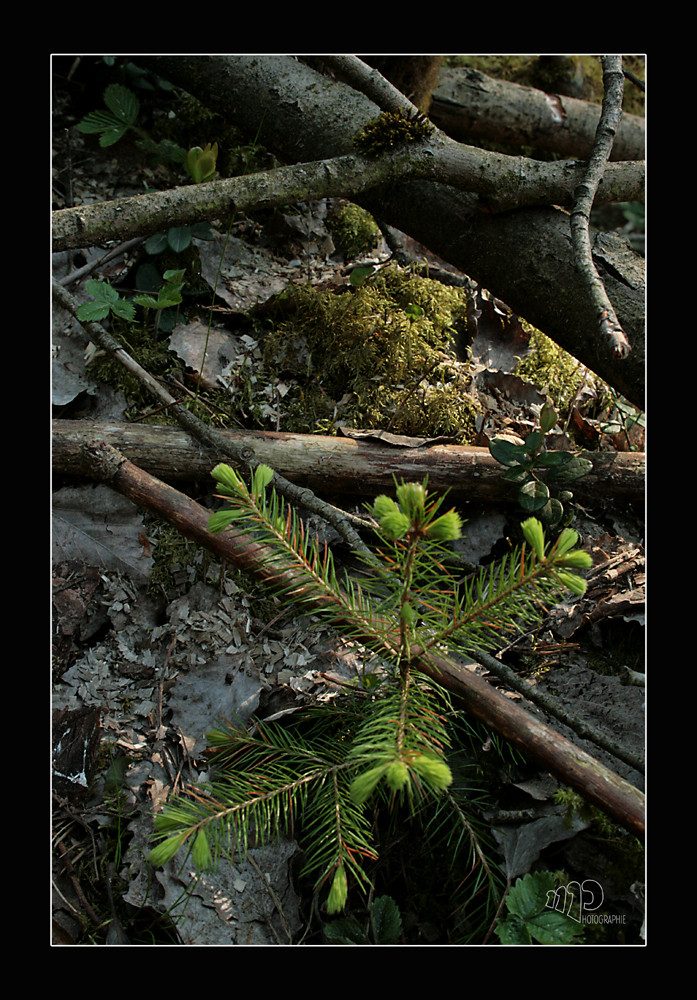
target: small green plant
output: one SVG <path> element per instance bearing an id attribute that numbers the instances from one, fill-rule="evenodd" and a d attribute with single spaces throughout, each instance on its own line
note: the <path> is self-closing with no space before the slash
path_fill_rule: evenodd
<path id="1" fill-rule="evenodd" d="M 503 478 L 519 485 L 518 501 L 525 512 L 537 514 L 548 525 L 558 525 L 565 516 L 564 503 L 568 503 L 573 497 L 572 491 L 562 488 L 567 484 L 582 477 L 592 470 L 592 461 L 571 452 L 546 450 L 545 437 L 556 424 L 557 414 L 553 406 L 548 403 L 541 410 L 539 428 L 528 435 L 523 444 L 516 444 L 504 438 L 494 438 L 489 444 L 490 453 L 498 462 L 507 468 Z M 558 496 L 552 496 L 548 483 L 562 487 Z"/>
<path id="2" fill-rule="evenodd" d="M 99 146 L 106 147 L 111 146 L 121 139 L 129 129 L 133 128 L 137 120 L 140 108 L 140 104 L 135 94 L 127 88 L 119 84 L 110 84 L 105 90 L 103 95 L 107 110 L 99 110 L 88 113 L 77 126 L 79 131 L 86 134 L 99 134 Z"/>
<path id="3" fill-rule="evenodd" d="M 150 295 L 142 294 L 134 296 L 133 302 L 146 309 L 150 309 L 156 311 L 155 330 L 158 329 L 160 317 L 164 310 L 171 309 L 182 303 L 182 291 L 184 280 L 185 269 L 173 269 L 165 272 L 163 276 L 164 283 L 159 290 L 156 298 Z"/>
<path id="4" fill-rule="evenodd" d="M 507 917 L 497 925 L 495 932 L 503 945 L 556 944 L 578 944 L 583 939 L 583 926 L 566 913 L 561 912 L 549 905 L 558 886 L 553 872 L 537 872 L 518 879 L 506 897 Z"/>
<path id="5" fill-rule="evenodd" d="M 90 278 L 86 283 L 86 289 L 94 301 L 83 303 L 80 307 L 77 315 L 79 320 L 85 322 L 100 322 L 112 314 L 131 323 L 135 316 L 135 308 L 132 302 L 121 298 L 118 291 L 111 286 L 108 281 L 98 281 Z"/>
<path id="6" fill-rule="evenodd" d="M 137 145 L 145 151 L 165 161 L 182 164 L 186 155 L 185 150 L 170 140 L 155 141 L 141 128 L 136 125 L 140 110 L 140 103 L 136 95 L 127 87 L 115 83 L 107 86 L 103 96 L 107 110 L 98 110 L 88 113 L 76 126 L 79 131 L 85 134 L 99 134 L 99 145 L 104 148 L 115 144 L 130 130 L 138 136 Z"/>
<path id="7" fill-rule="evenodd" d="M 368 922 L 363 924 L 354 916 L 341 917 L 324 924 L 324 934 L 326 941 L 330 944 L 369 945 L 390 945 L 399 943 L 402 927 L 402 922 L 399 907 L 391 896 L 381 896 L 374 899 L 370 905 Z"/>
<path id="8" fill-rule="evenodd" d="M 631 450 L 635 450 L 635 446 L 631 445 L 629 434 L 634 426 L 645 428 L 645 415 L 625 399 L 611 390 L 614 406 L 610 419 L 600 422 L 600 430 L 606 434 L 616 434 L 623 433 Z"/>
<path id="9" fill-rule="evenodd" d="M 217 143 L 214 144 L 208 143 L 204 149 L 198 146 L 193 147 L 188 151 L 186 159 L 186 166 L 189 173 L 196 184 L 203 183 L 214 179 L 218 176 L 216 170 L 216 165 L 218 153 L 218 147 Z"/>
<path id="10" fill-rule="evenodd" d="M 211 240 L 213 236 L 209 223 L 204 222 L 188 226 L 180 226 L 172 227 L 165 232 L 155 234 L 147 239 L 145 243 L 146 252 L 150 255 L 154 256 L 170 250 L 175 253 L 181 253 L 189 248 L 193 239 Z"/>
<path id="11" fill-rule="evenodd" d="M 440 559 L 447 545 L 461 534 L 462 521 L 456 510 L 441 511 L 443 499 L 428 494 L 425 483 L 401 483 L 395 497 L 378 496 L 370 510 L 377 523 L 378 549 L 366 559 L 364 576 L 338 578 L 330 551 L 308 538 L 297 515 L 272 488 L 274 472 L 262 464 L 254 470 L 249 487 L 231 467 L 221 464 L 213 470 L 219 496 L 230 506 L 209 516 L 209 531 L 241 531 L 265 547 L 264 567 L 268 582 L 285 602 L 325 617 L 342 634 L 361 644 L 375 659 L 370 697 L 349 697 L 293 717 L 286 725 L 259 722 L 252 733 L 228 722 L 208 734 L 214 780 L 171 801 L 154 819 L 156 844 L 150 853 L 153 866 L 165 864 L 183 847 L 201 869 L 236 851 L 244 856 L 252 832 L 259 843 L 281 835 L 299 835 L 305 854 L 304 874 L 313 879 L 315 891 L 326 890 L 326 912 L 331 915 L 344 910 L 351 883 L 366 891 L 377 852 L 371 836 L 373 806 L 420 816 L 425 803 L 451 804 L 453 776 L 448 762 L 450 702 L 445 691 L 419 670 L 419 663 L 450 648 L 463 652 L 498 648 L 502 631 L 539 621 L 545 605 L 569 588 L 582 593 L 586 583 L 575 571 L 591 566 L 588 554 L 576 548 L 577 533 L 567 528 L 552 546 L 546 544 L 542 524 L 531 517 L 522 525 L 526 544 L 501 561 L 457 586 Z M 462 806 L 453 807 L 454 823 L 462 820 Z M 463 848 L 472 841 L 461 836 L 456 842 Z"/>

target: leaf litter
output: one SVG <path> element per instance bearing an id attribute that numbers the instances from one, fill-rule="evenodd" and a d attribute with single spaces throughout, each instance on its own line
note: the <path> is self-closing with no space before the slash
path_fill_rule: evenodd
<path id="1" fill-rule="evenodd" d="M 270 627 L 254 617 L 254 601 L 230 578 L 204 583 L 185 574 L 163 606 L 146 588 L 153 560 L 143 543 L 144 527 L 138 511 L 122 506 L 111 490 L 88 488 L 61 490 L 54 498 L 54 619 L 56 647 L 64 666 L 53 688 L 55 713 L 101 708 L 102 740 L 111 755 L 127 759 L 122 790 L 128 835 L 120 870 L 127 886 L 120 896 L 131 908 L 173 913 L 182 944 L 285 944 L 301 931 L 301 906 L 290 877 L 290 863 L 298 848 L 292 841 L 252 851 L 248 859 L 197 878 L 180 856 L 153 875 L 147 863 L 153 814 L 175 790 L 206 778 L 205 733 L 217 719 L 248 721 L 254 713 L 283 714 L 312 699 L 336 697 L 338 685 L 354 678 L 362 662 L 354 649 L 338 646 L 312 619 Z M 244 233 L 229 240 L 217 293 L 230 311 L 243 314 L 298 279 L 333 283 L 345 270 L 345 262 L 332 254 L 331 236 L 323 224 L 327 206 L 321 202 L 284 221 L 292 250 L 281 253 Z M 486 293 L 477 289 L 476 334 L 472 344 L 476 388 L 482 403 L 478 445 L 504 431 L 522 439 L 533 427 L 546 396 L 511 370 L 530 347 L 518 319 Z M 199 321 L 175 327 L 169 347 L 195 371 L 207 338 L 210 352 L 202 376 L 211 385 L 234 385 L 237 365 L 252 362 L 258 346 L 253 337 Z M 639 742 L 643 742 L 643 692 L 635 689 L 631 706 L 619 678 L 606 677 L 600 700 L 596 673 L 580 660 L 572 662 L 567 655 L 550 677 L 555 692 L 567 685 L 571 702 L 597 716 L 604 704 L 624 705 Z M 71 328 L 55 329 L 54 402 L 62 406 L 96 393 Z M 605 605 L 605 619 L 643 624 L 643 582 L 635 576 L 628 600 L 624 581 L 609 580 L 593 594 L 595 607 Z M 474 564 L 492 557 L 506 530 L 505 515 L 496 510 L 475 512 L 466 560 Z M 593 620 L 591 602 L 559 610 L 548 629 L 550 649 L 557 638 L 567 641 L 589 626 L 601 653 L 603 616 Z M 527 870 L 520 857 L 532 857 L 559 836 L 558 822 L 545 842 L 551 820 L 537 818 L 534 830 L 520 824 L 502 838 L 515 852 L 517 870 Z M 114 818 L 104 807 L 106 776 L 102 773 L 80 815 L 95 830 L 109 829 Z M 197 241 L 203 278 L 213 287 L 223 236 L 216 241 Z M 67 932 L 78 932 L 74 916 L 63 900 L 53 912 Z M 615 531 L 612 544 L 622 553 L 636 545 L 629 529 L 626 540 Z M 598 549 L 609 546 L 602 530 L 589 523 L 589 535 Z M 110 414 L 115 420 L 124 401 L 114 400 Z"/>

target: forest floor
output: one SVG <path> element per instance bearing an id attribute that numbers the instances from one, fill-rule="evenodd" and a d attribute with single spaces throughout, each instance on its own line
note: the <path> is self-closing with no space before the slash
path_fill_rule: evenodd
<path id="1" fill-rule="evenodd" d="M 173 792 L 206 776 L 206 733 L 218 718 L 268 718 L 312 703 L 334 700 L 362 667 L 361 649 L 340 640 L 311 614 L 300 618 L 269 601 L 255 583 L 229 571 L 111 490 L 54 472 L 53 511 L 53 941 L 58 944 L 320 944 L 325 940 L 310 898 L 296 877 L 298 848 L 293 840 L 249 851 L 247 858 L 198 877 L 187 863 L 154 871 L 148 864 L 153 815 Z M 503 653 L 503 660 L 636 758 L 644 748 L 644 607 L 643 499 L 615 510 L 610 502 L 575 508 L 573 525 L 595 560 L 587 593 L 556 605 L 535 634 L 519 636 Z M 587 929 L 586 943 L 642 944 L 643 858 L 634 837 L 577 812 L 570 825 L 551 776 L 522 761 L 497 778 L 492 824 L 499 862 L 513 879 L 541 867 L 602 886 L 604 920 Z M 352 259 L 339 251 L 327 226 L 327 204 L 245 220 L 235 233 L 237 272 L 217 299 L 216 325 L 234 337 L 248 336 L 247 310 L 298 279 L 322 287 L 344 280 L 354 266 L 384 263 L 392 254 L 384 239 Z M 513 371 L 521 356 L 520 325 L 511 317 L 506 322 L 482 322 L 471 352 L 475 369 L 497 379 L 479 392 L 486 401 L 486 420 L 477 424 L 477 444 L 503 433 L 524 438 L 546 396 Z M 62 419 L 124 422 L 133 415 L 133 402 L 118 388 L 94 376 L 73 322 L 54 310 L 54 415 Z M 163 179 L 164 173 L 128 143 L 105 149 L 73 130 L 70 175 L 74 204 L 129 195 Z M 501 554 L 521 512 L 512 502 L 467 505 L 462 556 L 475 567 Z M 83 301 L 88 278 L 103 278 L 130 295 L 137 267 L 147 261 L 142 246 L 102 267 L 103 247 L 54 256 L 54 276 L 60 279 L 87 268 L 68 288 Z M 595 448 L 644 448 L 641 436 L 604 433 L 592 400 L 580 394 L 554 432 L 571 437 L 574 424 L 595 429 Z M 185 383 L 203 354 L 203 334 L 175 323 L 166 343 Z M 429 912 L 413 912 L 403 903 L 404 942 L 450 943 L 452 930 Z M 645 782 L 640 770 L 578 737 L 563 724 L 528 703 L 527 708 L 638 788 Z M 61 168 L 55 207 L 65 206 L 64 133 L 81 115 L 72 107 L 70 86 L 58 89 L 54 147 Z M 209 301 L 214 268 L 206 241 L 194 241 Z M 177 484 L 205 506 L 213 500 L 211 484 Z M 402 261 L 419 265 L 427 251 L 402 238 Z M 273 404 L 261 429 L 274 429 L 280 410 Z M 205 377 L 214 382 L 225 366 L 212 360 Z M 433 260 L 429 274 L 454 273 L 445 263 Z M 89 788 L 74 778 L 88 766 Z M 315 524 L 331 540 L 331 528 Z"/>

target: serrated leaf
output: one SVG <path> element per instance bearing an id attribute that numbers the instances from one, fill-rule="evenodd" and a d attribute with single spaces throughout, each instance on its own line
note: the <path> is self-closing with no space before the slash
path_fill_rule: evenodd
<path id="1" fill-rule="evenodd" d="M 354 917 L 347 917 L 333 920 L 324 925 L 323 932 L 328 943 L 333 944 L 354 944 L 359 945 L 367 943 L 362 927 Z"/>
<path id="2" fill-rule="evenodd" d="M 136 304 L 146 308 L 158 309 L 159 307 L 157 299 L 149 295 L 135 295 L 132 301 Z"/>
<path id="3" fill-rule="evenodd" d="M 86 291 L 95 299 L 99 301 L 112 303 L 118 299 L 118 293 L 109 283 L 90 278 L 86 283 Z"/>
<path id="4" fill-rule="evenodd" d="M 182 284 L 186 269 L 169 269 L 164 272 L 163 278 L 169 285 L 178 285 Z"/>
<path id="5" fill-rule="evenodd" d="M 135 94 L 127 88 L 119 84 L 110 84 L 104 91 L 104 102 L 117 119 L 125 126 L 130 126 L 136 121 L 139 110 L 139 101 Z"/>
<path id="6" fill-rule="evenodd" d="M 514 946 L 519 945 L 528 945 L 532 943 L 530 935 L 522 918 L 516 915 L 511 915 L 503 922 L 496 927 L 495 932 L 501 941 L 502 945 Z"/>
<path id="7" fill-rule="evenodd" d="M 553 874 L 549 872 L 540 872 L 534 874 L 530 873 L 521 878 L 517 879 L 515 884 L 511 889 L 506 899 L 506 905 L 510 913 L 519 915 L 525 920 L 542 911 L 546 905 L 549 891 L 554 889 L 555 885 Z"/>
<path id="8" fill-rule="evenodd" d="M 574 939 L 583 935 L 583 927 L 572 918 L 565 914 L 552 910 L 547 910 L 532 917 L 526 921 L 526 928 L 532 937 L 541 944 L 568 944 L 573 943 Z"/>
<path id="9" fill-rule="evenodd" d="M 104 148 L 108 147 L 114 144 L 125 134 L 126 130 L 125 126 L 118 126 L 106 131 L 100 136 L 99 145 Z"/>
<path id="10" fill-rule="evenodd" d="M 81 305 L 78 310 L 77 317 L 81 322 L 98 322 L 107 317 L 110 311 L 110 306 L 108 303 L 92 301 Z"/>
<path id="11" fill-rule="evenodd" d="M 121 318 L 129 322 L 133 320 L 135 315 L 135 309 L 133 303 L 130 301 L 120 299 L 112 304 L 111 308 L 112 312 Z"/>
<path id="12" fill-rule="evenodd" d="M 398 942 L 401 934 L 402 923 L 399 908 L 392 898 L 388 896 L 383 896 L 375 899 L 371 908 L 371 919 L 374 938 L 377 944 L 393 944 Z"/>
<path id="13" fill-rule="evenodd" d="M 182 296 L 178 289 L 169 287 L 159 290 L 157 301 L 157 306 L 158 310 L 163 310 L 167 308 L 174 307 L 182 302 Z"/>
<path id="14" fill-rule="evenodd" d="M 85 134 L 94 134 L 103 132 L 117 127 L 121 127 L 119 120 L 111 113 L 107 111 L 94 111 L 89 113 L 75 126 L 79 131 Z"/>

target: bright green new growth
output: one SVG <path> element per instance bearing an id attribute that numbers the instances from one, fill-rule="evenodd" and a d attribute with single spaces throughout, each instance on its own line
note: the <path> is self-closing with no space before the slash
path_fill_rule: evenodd
<path id="1" fill-rule="evenodd" d="M 542 525 L 532 517 L 522 524 L 525 544 L 495 566 L 487 567 L 459 586 L 451 579 L 442 559 L 445 544 L 461 535 L 461 519 L 454 509 L 441 514 L 442 500 L 428 494 L 425 483 L 403 483 L 396 488 L 396 499 L 380 495 L 369 510 L 377 521 L 378 551 L 367 559 L 364 577 L 338 579 L 331 552 L 306 536 L 301 520 L 272 487 L 274 471 L 261 464 L 254 469 L 249 487 L 231 467 L 221 464 L 213 470 L 219 494 L 230 506 L 211 515 L 208 529 L 214 533 L 235 527 L 265 547 L 264 564 L 274 590 L 283 600 L 327 617 L 336 631 L 360 643 L 375 665 L 370 699 L 344 698 L 293 717 L 285 724 L 257 723 L 253 734 L 228 724 L 208 733 L 215 778 L 210 785 L 173 801 L 154 819 L 157 844 L 150 855 L 153 865 L 165 864 L 184 846 L 201 868 L 216 863 L 225 851 L 245 853 L 251 829 L 259 842 L 299 832 L 306 859 L 304 872 L 313 876 L 316 890 L 328 890 L 327 911 L 335 914 L 345 907 L 351 882 L 364 889 L 371 885 L 365 866 L 377 857 L 371 838 L 370 804 L 384 802 L 415 815 L 425 802 L 452 804 L 454 822 L 465 824 L 455 842 L 473 847 L 470 829 L 451 793 L 453 778 L 447 757 L 451 739 L 447 720 L 454 713 L 446 693 L 419 669 L 431 655 L 499 648 L 503 636 L 540 619 L 543 607 L 568 588 L 580 593 L 586 584 L 573 570 L 590 566 L 588 554 L 574 548 L 578 536 L 568 528 L 553 545 L 546 545 Z"/>
<path id="2" fill-rule="evenodd" d="M 218 152 L 218 147 L 217 143 L 214 144 L 208 143 L 204 149 L 198 146 L 192 147 L 188 152 L 186 160 L 186 166 L 188 171 L 195 183 L 203 183 L 212 180 L 217 176 L 216 167 Z"/>
<path id="3" fill-rule="evenodd" d="M 157 297 L 146 294 L 135 295 L 132 301 L 147 310 L 152 309 L 156 314 L 155 327 L 156 331 L 159 324 L 159 319 L 164 310 L 171 309 L 180 305 L 182 301 L 182 290 L 184 282 L 185 269 L 172 269 L 165 271 L 163 277 L 164 283 L 158 291 Z"/>
<path id="4" fill-rule="evenodd" d="M 140 107 L 140 103 L 136 95 L 128 88 L 114 82 L 106 87 L 103 96 L 107 110 L 98 110 L 88 113 L 76 126 L 79 131 L 85 134 L 99 134 L 99 145 L 104 148 L 115 144 L 130 130 L 137 136 L 136 145 L 147 153 L 165 161 L 180 164 L 184 162 L 186 151 L 177 144 L 165 138 L 156 143 L 137 123 Z"/>

